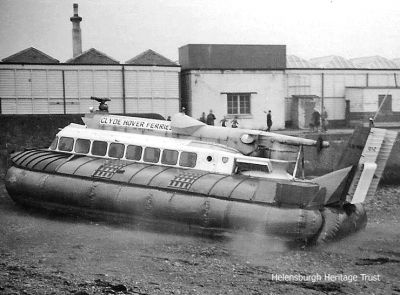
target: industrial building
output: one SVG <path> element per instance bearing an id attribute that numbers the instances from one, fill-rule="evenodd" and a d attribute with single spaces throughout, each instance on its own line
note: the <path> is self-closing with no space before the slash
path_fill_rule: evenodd
<path id="1" fill-rule="evenodd" d="M 203 112 L 208 113 L 211 108 L 218 121 L 225 116 L 230 120 L 237 118 L 240 127 L 260 129 L 265 128 L 267 111 L 271 110 L 274 117 L 274 128 L 281 129 L 285 127 L 285 106 L 284 102 L 285 88 L 286 45 L 232 45 L 200 44 L 190 44 L 179 48 L 179 62 L 182 67 L 181 86 L 182 104 L 187 107 L 191 116 L 199 118 Z"/>
<path id="2" fill-rule="evenodd" d="M 264 111 L 271 110 L 273 118 L 273 129 L 282 129 L 286 127 L 309 128 L 312 112 L 317 109 L 321 114 L 324 108 L 327 112 L 329 124 L 333 127 L 343 127 L 354 123 L 367 122 L 370 117 L 374 117 L 379 112 L 375 119 L 376 125 L 389 126 L 400 126 L 400 90 L 399 86 L 400 70 L 398 60 L 391 61 L 379 56 L 348 60 L 338 56 L 330 56 L 313 59 L 309 61 L 290 55 L 286 56 L 286 48 L 282 45 L 246 45 L 190 44 L 179 48 L 180 63 L 182 67 L 181 78 L 181 92 L 183 104 L 187 104 L 190 114 L 194 117 L 199 117 L 202 112 L 208 112 L 209 108 L 214 110 L 218 120 L 226 116 L 230 118 L 237 117 L 241 126 L 252 128 L 265 128 L 266 120 Z"/>
<path id="3" fill-rule="evenodd" d="M 295 56 L 287 56 L 287 65 L 286 71 L 287 80 L 286 109 L 285 116 L 287 121 L 298 128 L 308 128 L 309 113 L 295 117 L 299 100 L 304 105 L 311 102 L 311 107 L 315 106 L 319 109 L 324 106 L 328 113 L 328 120 L 334 126 L 342 126 L 360 122 L 367 122 L 368 118 L 376 116 L 375 121 L 377 125 L 388 126 L 400 126 L 400 66 L 398 62 L 389 60 L 383 57 L 377 56 L 358 58 L 348 60 L 338 56 L 330 56 L 312 59 L 308 61 Z"/>
<path id="4" fill-rule="evenodd" d="M 15 62 L 10 58 L 0 63 L 0 82 L 1 114 L 62 114 L 85 113 L 89 111 L 89 107 L 96 107 L 97 103 L 89 98 L 93 96 L 110 98 L 109 107 L 111 112 L 118 113 L 158 113 L 164 116 L 170 115 L 179 111 L 179 77 L 180 67 L 168 60 L 162 63 L 163 57 L 150 50 L 145 52 L 122 65 L 117 62 L 111 63 L 111 59 L 94 49 L 90 50 L 77 57 L 85 63 L 75 63 L 75 59 L 64 63 L 25 63 Z M 39 56 L 38 50 L 32 48 L 20 54 L 36 51 Z M 145 64 L 153 59 L 157 57 L 155 64 Z"/>
<path id="5" fill-rule="evenodd" d="M 328 56 L 306 60 L 293 55 L 286 55 L 286 45 L 188 44 L 179 48 L 179 64 L 151 50 L 147 50 L 123 63 L 94 48 L 82 52 L 82 39 L 80 25 L 82 18 L 78 14 L 78 5 L 74 3 L 72 21 L 73 58 L 62 62 L 33 47 L 28 48 L 3 59 L 0 63 L 0 114 L 66 114 L 87 113 L 90 107 L 96 107 L 97 103 L 89 98 L 93 96 L 110 98 L 109 110 L 114 113 L 158 113 L 166 117 L 178 112 L 183 105 L 186 109 L 187 114 L 195 118 L 200 118 L 203 112 L 207 114 L 211 109 L 217 118 L 216 124 L 225 117 L 229 120 L 238 119 L 239 127 L 261 129 L 266 129 L 266 112 L 272 110 L 273 130 L 289 127 L 309 128 L 312 112 L 327 110 L 330 127 L 348 126 L 354 123 L 367 122 L 370 117 L 375 117 L 377 126 L 400 126 L 400 59 L 389 60 L 379 56 L 349 59 L 338 56 Z"/>
<path id="6" fill-rule="evenodd" d="M 116 113 L 158 113 L 164 116 L 171 115 L 179 111 L 180 98 L 179 93 L 179 80 L 180 66 L 152 50 L 148 50 L 130 59 L 123 64 L 95 48 L 82 52 L 81 35 L 79 24 L 82 19 L 78 14 L 78 6 L 74 3 L 74 15 L 71 19 L 73 26 L 72 32 L 73 46 L 73 57 L 62 64 L 56 59 L 37 49 L 31 47 L 3 59 L 0 65 L 0 114 L 65 114 L 84 113 L 88 112 L 90 107 L 97 107 L 97 103 L 89 98 L 93 96 L 110 98 L 109 107 L 110 111 Z"/>

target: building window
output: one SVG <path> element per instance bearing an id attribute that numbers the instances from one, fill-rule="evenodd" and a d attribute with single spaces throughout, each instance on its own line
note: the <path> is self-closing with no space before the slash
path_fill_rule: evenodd
<path id="1" fill-rule="evenodd" d="M 386 113 L 387 112 L 392 112 L 392 95 L 379 95 L 378 97 L 380 112 Z M 383 106 L 382 104 L 383 102 Z"/>
<path id="2" fill-rule="evenodd" d="M 229 93 L 231 94 L 227 94 L 227 106 L 228 114 L 237 115 L 245 114 L 249 114 L 251 113 L 250 106 L 250 100 L 251 94 L 249 93 Z"/>

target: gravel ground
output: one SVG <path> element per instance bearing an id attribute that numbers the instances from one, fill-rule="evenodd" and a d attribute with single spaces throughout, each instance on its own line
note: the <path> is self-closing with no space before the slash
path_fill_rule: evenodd
<path id="1" fill-rule="evenodd" d="M 365 230 L 342 241 L 323 246 L 309 248 L 289 247 L 281 241 L 255 235 L 230 233 L 211 237 L 180 229 L 175 231 L 150 228 L 139 224 L 131 225 L 102 222 L 82 217 L 64 216 L 22 209 L 12 202 L 1 184 L 0 189 L 0 294 L 220 294 L 400 294 L 400 226 L 400 186 L 384 186 L 380 188 L 375 199 L 367 203 L 369 222 Z"/>

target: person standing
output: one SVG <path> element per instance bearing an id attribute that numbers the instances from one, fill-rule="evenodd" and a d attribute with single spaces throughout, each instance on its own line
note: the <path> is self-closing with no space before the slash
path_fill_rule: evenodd
<path id="1" fill-rule="evenodd" d="M 212 125 L 213 127 L 214 123 L 215 119 L 216 119 L 215 115 L 214 115 L 212 110 L 210 110 L 209 115 L 208 113 L 206 121 L 207 125 Z"/>
<path id="2" fill-rule="evenodd" d="M 370 117 L 369 120 L 369 127 L 372 128 L 374 127 L 374 118 Z"/>
<path id="3" fill-rule="evenodd" d="M 328 121 L 327 117 L 328 119 L 328 114 L 324 106 L 323 111 L 321 116 L 322 126 L 322 130 L 323 132 L 327 132 Z"/>
<path id="4" fill-rule="evenodd" d="M 204 123 L 206 123 L 206 117 L 205 112 L 202 112 L 202 114 L 199 120 L 200 121 Z"/>
<path id="5" fill-rule="evenodd" d="M 237 119 L 239 117 L 235 116 L 231 123 L 231 127 L 234 128 L 238 128 L 239 123 Z"/>
<path id="6" fill-rule="evenodd" d="M 267 114 L 267 127 L 266 131 L 269 132 L 271 129 L 273 123 L 272 121 L 272 117 L 271 110 L 269 110 Z M 266 113 L 265 110 L 264 112 Z"/>
<path id="7" fill-rule="evenodd" d="M 313 131 L 317 131 L 318 132 L 320 125 L 321 116 L 317 109 L 314 109 L 314 112 L 312 114 L 312 125 Z"/>
<path id="8" fill-rule="evenodd" d="M 219 122 L 221 122 L 221 126 L 224 127 L 226 127 L 227 120 L 225 115 L 222 120 Z"/>

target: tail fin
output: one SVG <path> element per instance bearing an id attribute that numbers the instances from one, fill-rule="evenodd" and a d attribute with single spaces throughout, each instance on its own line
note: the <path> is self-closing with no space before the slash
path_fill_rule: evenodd
<path id="1" fill-rule="evenodd" d="M 325 189 L 325 206 L 321 212 L 324 219 L 324 223 L 319 234 L 315 240 L 318 243 L 322 243 L 339 238 L 364 228 L 366 223 L 366 212 L 362 203 L 367 199 L 374 197 L 379 182 L 397 136 L 397 132 L 382 129 L 372 128 L 365 129 L 357 129 L 349 141 L 348 145 L 342 155 L 339 167 L 348 165 L 347 168 L 343 168 L 321 177 L 313 179 Z M 313 202 L 318 204 L 319 199 Z M 337 205 L 342 205 L 339 209 Z"/>
<path id="2" fill-rule="evenodd" d="M 376 190 L 397 136 L 397 132 L 384 129 L 371 128 L 362 151 L 354 173 L 354 176 L 347 192 L 346 201 L 353 204 L 361 203 L 368 199 L 372 198 L 375 194 Z M 364 129 L 361 133 L 365 134 Z M 342 159 L 345 159 L 345 155 Z M 339 163 L 342 165 L 345 163 Z"/>
<path id="3" fill-rule="evenodd" d="M 387 130 L 383 129 L 358 127 L 349 140 L 347 146 L 344 150 L 341 158 L 334 172 L 325 175 L 314 179 L 315 182 L 326 189 L 326 194 L 323 204 L 361 203 L 368 199 L 373 198 L 394 144 L 397 136 L 397 132 Z"/>
<path id="4" fill-rule="evenodd" d="M 346 147 L 343 152 L 340 159 L 337 164 L 334 170 L 339 170 L 351 166 L 357 165 L 361 157 L 362 152 L 366 144 L 368 137 L 370 133 L 370 128 L 369 128 L 359 126 L 355 128 L 355 129 L 348 142 Z"/>

